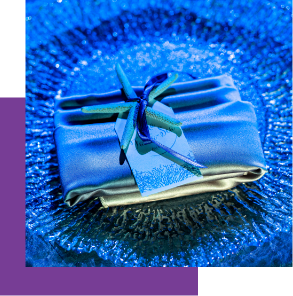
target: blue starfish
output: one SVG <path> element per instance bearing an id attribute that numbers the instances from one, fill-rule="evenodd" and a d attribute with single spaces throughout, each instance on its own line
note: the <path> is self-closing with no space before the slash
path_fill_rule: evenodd
<path id="1" fill-rule="evenodd" d="M 136 120 L 138 111 L 139 103 L 135 101 L 131 102 L 126 102 L 105 104 L 85 107 L 80 110 L 85 113 L 116 113 L 125 112 L 129 111 L 125 127 L 120 145 L 121 149 L 126 150 L 130 142 L 136 127 Z M 145 110 L 146 116 L 157 120 L 168 125 L 177 127 L 183 125 L 180 121 L 165 114 L 155 110 L 152 108 L 147 106 Z M 115 65 L 116 72 L 120 82 L 121 82 L 124 92 L 128 99 L 132 99 L 137 97 L 124 72 L 119 63 Z M 178 74 L 173 74 L 157 87 L 152 90 L 149 95 L 149 101 L 154 102 L 156 97 L 163 93 L 178 77 Z"/>

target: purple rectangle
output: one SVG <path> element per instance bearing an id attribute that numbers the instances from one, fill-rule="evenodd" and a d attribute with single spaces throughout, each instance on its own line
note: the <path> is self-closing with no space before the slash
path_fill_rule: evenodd
<path id="1" fill-rule="evenodd" d="M 53 267 L 33 268 L 25 267 L 25 98 L 0 98 L 2 113 L 0 117 L 1 131 L 1 207 L 0 224 L 1 230 L 0 257 L 0 294 L 13 295 L 198 295 L 198 268 L 192 268 L 119 268 L 111 267 L 84 268 Z"/>

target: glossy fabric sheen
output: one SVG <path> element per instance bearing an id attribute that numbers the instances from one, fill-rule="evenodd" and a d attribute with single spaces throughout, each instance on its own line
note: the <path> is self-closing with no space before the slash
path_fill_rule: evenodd
<path id="1" fill-rule="evenodd" d="M 203 178 L 195 182 L 146 197 L 142 197 L 136 184 L 127 161 L 121 151 L 114 127 L 117 115 L 113 114 L 89 114 L 81 112 L 81 107 L 109 103 L 120 102 L 126 99 L 123 91 L 119 90 L 103 94 L 93 94 L 60 98 L 56 98 L 54 119 L 55 125 L 55 140 L 57 151 L 62 188 L 65 202 L 70 206 L 93 197 L 100 197 L 104 207 L 139 203 L 209 192 L 225 190 L 232 188 L 243 182 L 252 182 L 262 177 L 266 170 L 253 107 L 250 103 L 241 101 L 239 93 L 230 77 L 225 75 L 215 77 L 174 84 L 157 99 L 168 106 L 173 108 L 177 119 L 181 121 L 184 133 L 196 160 L 208 168 L 202 169 Z M 137 94 L 141 95 L 144 87 L 133 87 Z"/>

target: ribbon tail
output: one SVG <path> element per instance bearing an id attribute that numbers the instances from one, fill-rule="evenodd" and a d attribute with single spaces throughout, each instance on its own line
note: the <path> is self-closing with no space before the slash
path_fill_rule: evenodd
<path id="1" fill-rule="evenodd" d="M 185 156 L 169 148 L 158 142 L 151 139 L 152 142 L 156 144 L 156 145 L 164 150 L 168 153 L 175 157 L 176 158 L 184 162 L 187 166 L 188 167 L 203 168 L 207 168 L 207 167 L 203 165 L 196 162 L 197 161 L 192 160 Z"/>

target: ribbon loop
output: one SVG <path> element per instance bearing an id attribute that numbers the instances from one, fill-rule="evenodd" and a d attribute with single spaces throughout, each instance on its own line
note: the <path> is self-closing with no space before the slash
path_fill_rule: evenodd
<path id="1" fill-rule="evenodd" d="M 148 127 L 146 116 L 146 109 L 148 104 L 149 96 L 151 92 L 154 88 L 159 86 L 168 79 L 168 73 L 163 73 L 158 75 L 151 77 L 145 85 L 143 94 L 137 98 L 128 98 L 125 102 L 131 102 L 137 100 L 138 104 L 138 113 L 136 118 L 137 124 L 133 123 L 136 125 L 138 134 L 140 138 L 144 144 L 149 144 L 153 143 L 167 152 L 176 158 L 182 160 L 186 165 L 202 168 L 206 168 L 206 166 L 200 164 L 188 158 L 169 148 L 158 142 L 151 139 L 150 133 Z M 197 79 L 192 75 L 188 73 L 184 72 L 183 73 L 187 74 L 194 79 Z"/>

